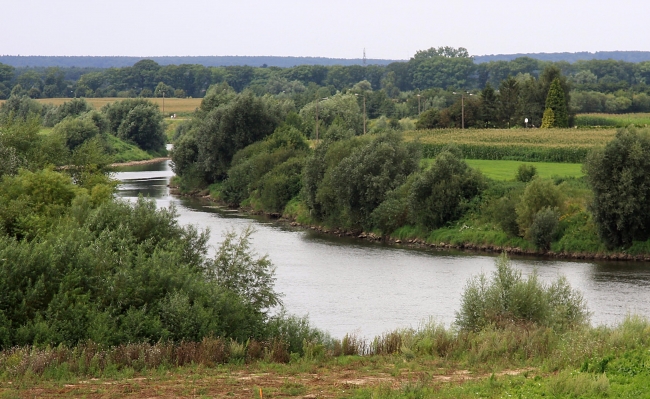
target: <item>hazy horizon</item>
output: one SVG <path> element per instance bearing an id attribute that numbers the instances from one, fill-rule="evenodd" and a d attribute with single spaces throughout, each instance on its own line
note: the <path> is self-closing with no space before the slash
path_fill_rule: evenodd
<path id="1" fill-rule="evenodd" d="M 286 0 L 265 1 L 243 0 L 232 4 L 201 0 L 188 0 L 182 4 L 168 0 L 117 0 L 99 3 L 76 0 L 47 1 L 43 0 L 24 0 L 6 4 L 0 17 L 0 34 L 6 38 L 0 45 L 0 54 L 28 56 L 119 56 L 142 57 L 185 56 L 245 56 L 316 57 L 350 59 L 362 58 L 365 47 L 367 59 L 407 60 L 418 50 L 441 46 L 464 47 L 473 55 L 614 51 L 650 51 L 650 39 L 641 29 L 646 23 L 641 0 L 619 0 L 614 8 L 611 1 L 549 0 L 542 6 L 530 0 L 495 0 L 491 2 L 470 0 L 442 3 L 419 0 L 363 0 L 353 1 L 333 0 L 325 4 L 310 1 Z"/>

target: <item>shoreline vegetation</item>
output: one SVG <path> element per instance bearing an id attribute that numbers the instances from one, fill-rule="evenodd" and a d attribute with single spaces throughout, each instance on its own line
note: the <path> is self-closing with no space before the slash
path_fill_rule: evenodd
<path id="1" fill-rule="evenodd" d="M 266 212 L 249 207 L 242 207 L 232 208 L 225 202 L 212 196 L 204 190 L 191 192 L 182 192 L 177 185 L 170 183 L 168 186 L 172 195 L 195 198 L 216 204 L 225 209 L 236 209 L 241 212 L 250 215 L 259 215 L 264 216 L 277 223 L 284 224 L 301 229 L 318 231 L 320 233 L 341 237 L 347 237 L 390 245 L 423 249 L 427 248 L 435 250 L 454 250 L 472 253 L 486 253 L 497 254 L 506 253 L 510 255 L 544 257 L 561 259 L 584 260 L 633 261 L 650 262 L 650 253 L 644 254 L 631 254 L 624 252 L 606 252 L 600 253 L 540 251 L 529 246 L 524 248 L 507 246 L 503 246 L 493 243 L 478 244 L 470 242 L 457 243 L 440 241 L 436 242 L 430 242 L 422 238 L 402 238 L 398 236 L 384 236 L 371 232 L 355 230 L 347 230 L 340 228 L 330 228 L 321 224 L 298 223 L 300 215 L 296 214 Z M 442 231 L 449 231 L 447 228 Z"/>

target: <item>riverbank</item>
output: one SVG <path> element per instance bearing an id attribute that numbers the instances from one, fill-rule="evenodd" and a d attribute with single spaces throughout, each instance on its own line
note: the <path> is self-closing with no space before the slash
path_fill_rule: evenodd
<path id="1" fill-rule="evenodd" d="M 650 252 L 636 253 L 628 251 L 604 251 L 592 252 L 575 250 L 555 251 L 541 251 L 537 249 L 530 243 L 519 237 L 512 237 L 506 244 L 489 241 L 491 237 L 502 240 L 502 236 L 489 231 L 479 234 L 471 233 L 473 240 L 467 240 L 466 232 L 473 229 L 467 226 L 464 221 L 459 222 L 456 227 L 449 227 L 428 232 L 424 232 L 408 226 L 397 231 L 400 235 L 395 234 L 384 236 L 375 232 L 368 232 L 360 230 L 348 230 L 315 223 L 305 211 L 305 207 L 295 203 L 289 205 L 284 213 L 271 213 L 249 206 L 232 208 L 218 198 L 214 198 L 207 190 L 182 193 L 177 185 L 170 184 L 170 193 L 174 195 L 196 198 L 216 204 L 224 208 L 235 209 L 245 214 L 252 215 L 262 215 L 278 223 L 301 229 L 316 231 L 320 233 L 340 237 L 347 237 L 365 241 L 400 247 L 446 251 L 459 251 L 478 254 L 483 253 L 498 254 L 503 252 L 517 256 L 571 260 L 627 261 L 644 262 L 650 262 Z M 517 242 L 525 245 L 511 245 Z M 445 239 L 435 239 L 443 236 Z"/>
<path id="2" fill-rule="evenodd" d="M 168 157 L 158 157 L 150 159 L 146 160 L 134 161 L 123 162 L 113 163 L 109 166 L 114 167 L 124 167 L 131 166 L 144 165 L 153 164 L 166 161 L 172 159 Z"/>
<path id="3" fill-rule="evenodd" d="M 615 327 L 580 327 L 561 333 L 552 329 L 526 324 L 512 324 L 504 328 L 460 333 L 432 324 L 417 330 L 404 330 L 387 333 L 368 342 L 351 335 L 336 343 L 304 342 L 303 353 L 288 353 L 280 347 L 267 351 L 260 351 L 260 344 L 253 341 L 243 344 L 216 339 L 206 339 L 202 342 L 127 344 L 118 347 L 104 348 L 89 343 L 73 348 L 14 348 L 0 352 L 0 396 L 5 397 L 107 397 L 195 397 L 199 396 L 244 398 L 287 397 L 318 398 L 379 398 L 402 399 L 421 397 L 457 398 L 484 397 L 626 397 L 632 391 L 636 397 L 646 397 L 650 392 L 647 364 L 650 360 L 650 326 L 647 320 L 631 317 Z"/>

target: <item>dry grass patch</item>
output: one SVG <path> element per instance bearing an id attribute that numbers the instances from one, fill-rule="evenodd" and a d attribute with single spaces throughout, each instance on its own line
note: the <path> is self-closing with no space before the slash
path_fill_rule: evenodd
<path id="1" fill-rule="evenodd" d="M 165 98 L 164 103 L 165 113 L 175 113 L 184 114 L 194 112 L 200 105 L 202 98 Z M 86 101 L 92 105 L 95 109 L 99 109 L 107 104 L 126 99 L 124 98 L 85 98 Z M 45 99 L 37 99 L 36 101 L 45 104 L 52 104 L 58 106 L 72 99 L 68 98 L 47 98 Z M 159 105 L 162 112 L 163 98 L 148 98 L 147 100 Z"/>

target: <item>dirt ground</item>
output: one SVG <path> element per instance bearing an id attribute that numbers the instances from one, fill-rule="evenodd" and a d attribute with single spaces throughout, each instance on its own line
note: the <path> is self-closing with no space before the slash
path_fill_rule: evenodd
<path id="1" fill-rule="evenodd" d="M 185 398 L 233 398 L 237 399 L 266 398 L 344 398 L 351 395 L 352 391 L 361 387 L 389 386 L 396 390 L 405 384 L 421 381 L 431 386 L 459 383 L 470 380 L 489 377 L 490 374 L 473 373 L 467 370 L 446 370 L 434 367 L 430 368 L 419 368 L 415 371 L 397 368 L 393 365 L 384 365 L 379 368 L 372 365 L 362 366 L 356 365 L 352 367 L 324 367 L 312 366 L 302 370 L 290 367 L 270 368 L 265 370 L 259 367 L 249 368 L 245 366 L 235 370 L 227 368 L 198 368 L 156 373 L 150 375 L 118 380 L 98 379 L 81 379 L 64 383 L 42 381 L 34 383 L 21 382 L 19 388 L 12 382 L 0 383 L 0 398 L 18 397 L 23 398 Z M 495 375 L 514 375 L 529 371 L 529 369 L 503 371 Z"/>

